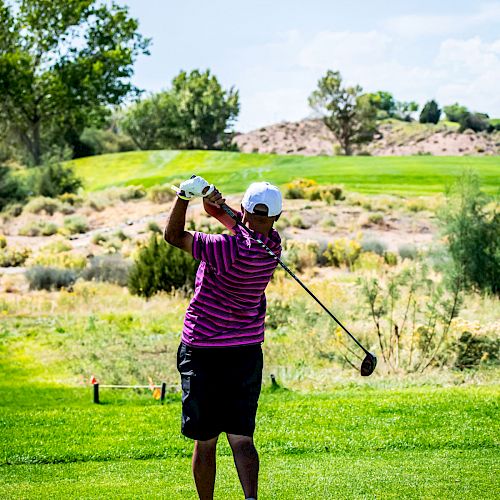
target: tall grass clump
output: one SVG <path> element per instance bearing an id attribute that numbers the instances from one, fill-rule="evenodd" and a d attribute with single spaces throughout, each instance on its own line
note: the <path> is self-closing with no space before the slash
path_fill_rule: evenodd
<path id="1" fill-rule="evenodd" d="M 171 291 L 175 289 L 182 289 L 187 290 L 193 288 L 195 275 L 198 264 L 191 256 L 179 249 L 166 243 L 158 234 L 153 233 L 147 243 L 140 249 L 137 257 L 130 271 L 128 283 L 129 291 L 133 294 L 148 298 L 161 291 Z"/>
<path id="2" fill-rule="evenodd" d="M 359 280 L 362 295 L 369 312 L 378 342 L 378 348 L 386 370 L 390 373 L 407 372 L 415 372 L 420 373 L 431 367 L 442 367 L 448 363 L 448 358 L 445 354 L 453 319 L 458 315 L 462 302 L 462 294 L 458 276 L 451 280 L 432 278 L 426 265 L 421 264 L 390 272 L 382 277 L 364 277 Z"/>

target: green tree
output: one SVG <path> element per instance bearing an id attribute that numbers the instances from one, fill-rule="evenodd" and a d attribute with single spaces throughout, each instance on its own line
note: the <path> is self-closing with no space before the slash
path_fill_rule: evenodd
<path id="1" fill-rule="evenodd" d="M 148 243 L 142 247 L 130 271 L 128 285 L 129 291 L 133 294 L 148 298 L 160 291 L 170 291 L 174 289 L 193 288 L 197 262 L 187 253 L 166 243 L 160 235 L 153 233 Z"/>
<path id="2" fill-rule="evenodd" d="M 368 94 L 370 97 L 370 101 L 373 106 L 377 109 L 377 118 L 381 119 L 385 118 L 389 118 L 394 116 L 396 112 L 396 102 L 392 94 L 388 92 L 384 91 L 377 91 L 377 92 Z"/>
<path id="3" fill-rule="evenodd" d="M 411 101 L 396 101 L 396 110 L 394 116 L 397 119 L 409 122 L 413 120 L 412 115 L 418 111 L 419 107 L 418 103 Z"/>
<path id="4" fill-rule="evenodd" d="M 167 149 L 182 149 L 183 139 L 180 128 L 180 121 L 176 104 L 172 94 L 168 91 L 154 94 L 135 103 L 124 115 L 121 125 L 124 130 L 131 138 L 136 146 L 140 149 L 144 150 Z"/>
<path id="5" fill-rule="evenodd" d="M 500 213 L 498 202 L 491 199 L 481 191 L 478 175 L 467 171 L 447 192 L 447 201 L 440 215 L 440 219 L 450 255 L 454 264 L 453 272 L 461 277 L 464 287 L 482 291 L 490 291 L 500 295 Z"/>
<path id="6" fill-rule="evenodd" d="M 347 87 L 343 87 L 340 72 L 328 70 L 326 75 L 318 80 L 318 88 L 309 96 L 309 105 L 323 116 L 324 122 L 333 133 L 347 156 L 352 154 L 354 145 L 370 141 L 373 137 L 376 130 L 376 118 L 377 110 L 373 105 L 370 98 L 370 94 L 362 94 L 362 89 L 359 85 Z"/>
<path id="7" fill-rule="evenodd" d="M 447 119 L 452 122 L 460 123 L 462 117 L 468 114 L 469 112 L 467 108 L 457 103 L 454 104 L 446 106 L 444 106 L 443 109 Z"/>
<path id="8" fill-rule="evenodd" d="M 421 112 L 419 119 L 420 123 L 432 123 L 437 124 L 440 118 L 441 114 L 441 110 L 438 105 L 436 101 L 430 99 L 424 106 Z"/>
<path id="9" fill-rule="evenodd" d="M 183 149 L 203 149 L 226 148 L 230 140 L 232 126 L 239 112 L 239 93 L 232 87 L 228 90 L 224 90 L 214 75 L 208 70 L 204 72 L 195 70 L 188 74 L 184 70 L 173 79 L 171 88 L 142 100 L 131 107 L 122 123 L 123 128 L 127 131 L 139 148 L 148 149 L 178 148 Z"/>
<path id="10" fill-rule="evenodd" d="M 40 164 L 42 155 L 53 141 L 75 141 L 87 124 L 99 122 L 107 112 L 106 106 L 119 103 L 136 89 L 130 83 L 134 61 L 139 54 L 146 53 L 149 42 L 137 32 L 138 22 L 129 17 L 127 7 L 99 0 L 0 0 L 0 90 L 2 97 L 0 101 L 0 122 L 7 123 L 29 155 L 33 164 Z"/>

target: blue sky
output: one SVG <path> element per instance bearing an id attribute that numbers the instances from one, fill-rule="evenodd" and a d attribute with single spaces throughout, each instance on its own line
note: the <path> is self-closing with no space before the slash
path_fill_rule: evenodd
<path id="1" fill-rule="evenodd" d="M 474 110 L 487 112 L 493 117 L 500 117 L 500 1 L 444 0 L 397 1 L 257 0 L 247 1 L 207 0 L 121 0 L 130 7 L 131 14 L 139 19 L 141 33 L 154 39 L 150 56 L 139 58 L 133 83 L 147 91 L 157 91 L 168 87 L 172 78 L 182 69 L 210 68 L 225 87 L 235 86 L 240 91 L 241 113 L 235 128 L 245 131 L 283 120 L 298 120 L 311 114 L 306 101 L 317 81 L 329 69 L 338 69 L 347 83 L 360 83 L 366 91 L 385 90 L 392 92 L 398 100 L 417 100 L 420 104 L 433 97 L 443 106 L 458 101 Z"/>

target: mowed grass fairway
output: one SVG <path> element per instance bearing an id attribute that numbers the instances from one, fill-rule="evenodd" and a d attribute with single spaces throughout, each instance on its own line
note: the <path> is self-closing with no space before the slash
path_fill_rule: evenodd
<path id="1" fill-rule="evenodd" d="M 402 389 L 386 389 L 368 384 L 338 389 L 327 394 L 304 394 L 281 390 L 265 390 L 260 402 L 256 440 L 261 453 L 261 499 L 395 498 L 497 498 L 500 487 L 500 454 L 497 447 L 500 429 L 498 415 L 499 389 L 493 386 L 441 387 L 418 387 Z M 9 387 L 4 378 L 1 386 L 0 431 L 1 455 L 0 498 L 147 498 L 196 499 L 190 469 L 191 442 L 179 434 L 180 400 L 173 394 L 163 408 L 148 395 L 102 390 L 101 398 L 105 404 L 98 406 L 91 404 L 91 387 L 78 389 L 46 385 Z M 243 498 L 226 441 L 222 437 L 219 449 L 216 499 Z"/>
<path id="2" fill-rule="evenodd" d="M 496 193 L 499 187 L 500 157 L 443 157 L 421 156 L 393 157 L 312 157 L 203 151 L 137 151 L 84 158 L 73 161 L 77 174 L 84 179 L 86 189 L 92 191 L 118 185 L 141 184 L 146 187 L 185 177 L 195 173 L 206 177 L 209 181 L 215 183 L 224 193 L 242 192 L 249 183 L 258 180 L 267 180 L 281 186 L 294 179 L 304 177 L 316 180 L 319 184 L 336 184 L 344 186 L 347 190 L 373 194 L 427 195 L 440 193 L 466 169 L 473 169 L 480 175 L 483 190 Z"/>

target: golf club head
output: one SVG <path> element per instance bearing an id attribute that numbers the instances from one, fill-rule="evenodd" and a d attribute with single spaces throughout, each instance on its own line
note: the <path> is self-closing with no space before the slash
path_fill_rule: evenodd
<path id="1" fill-rule="evenodd" d="M 377 357 L 370 353 L 367 353 L 361 365 L 361 375 L 364 376 L 369 376 L 372 374 L 376 367 L 377 363 Z"/>

